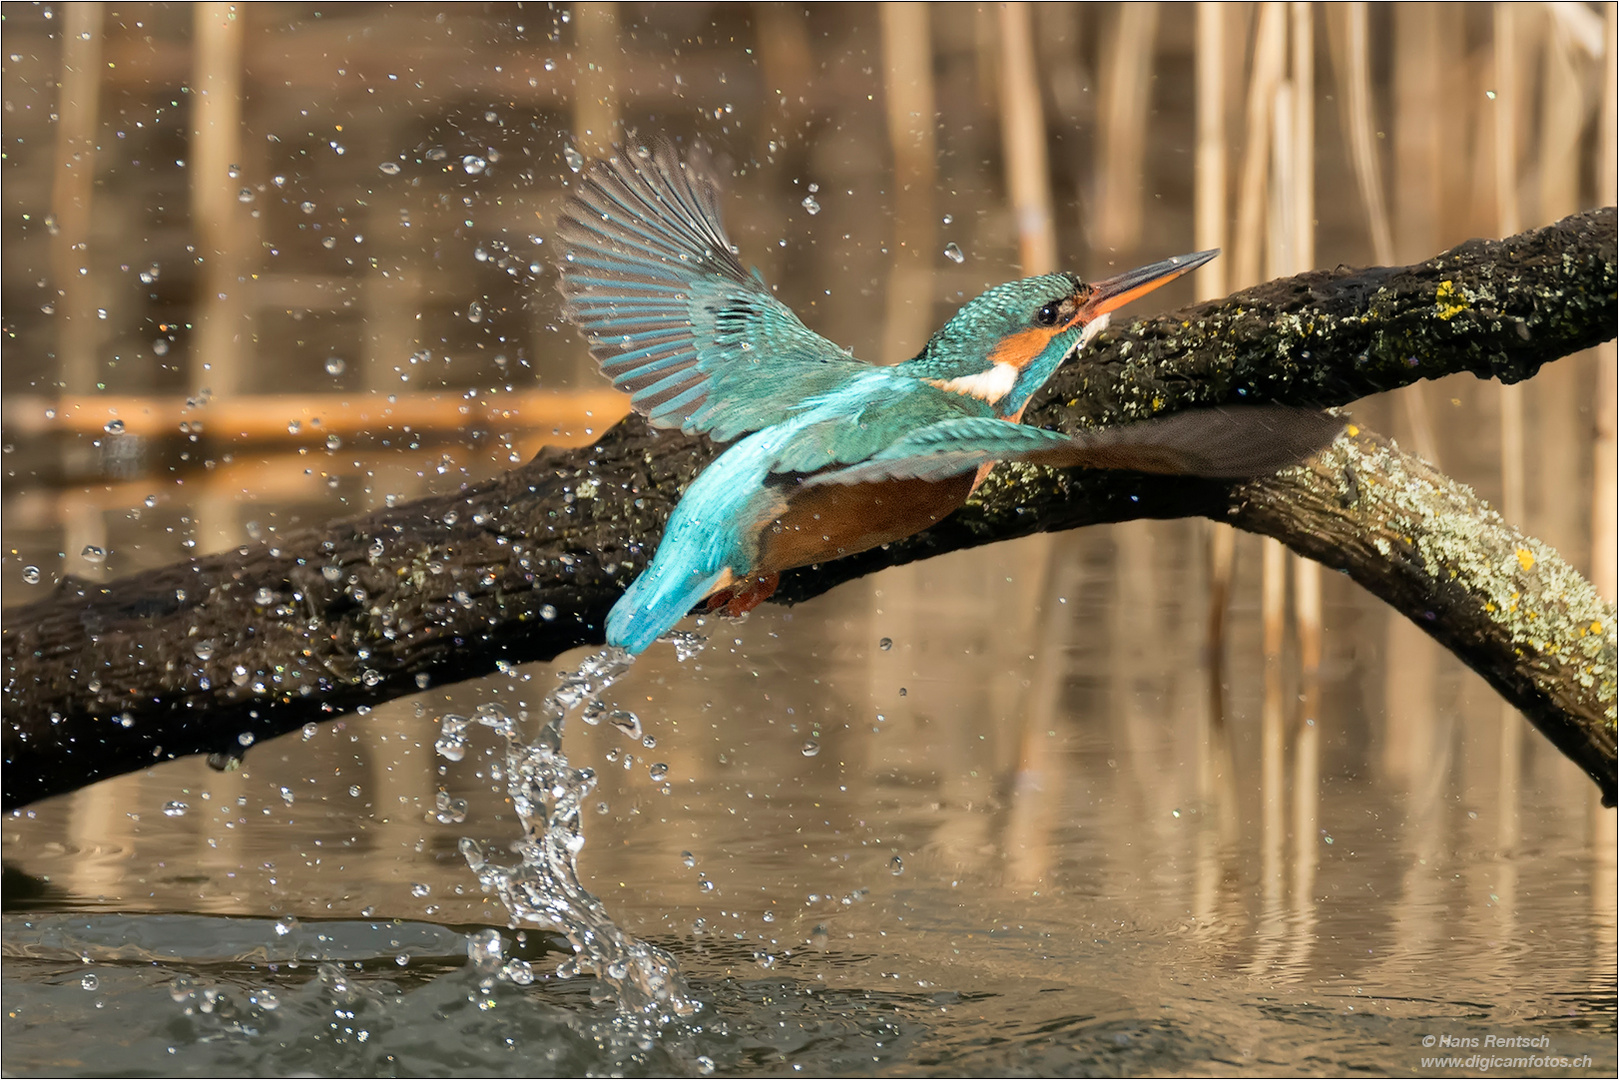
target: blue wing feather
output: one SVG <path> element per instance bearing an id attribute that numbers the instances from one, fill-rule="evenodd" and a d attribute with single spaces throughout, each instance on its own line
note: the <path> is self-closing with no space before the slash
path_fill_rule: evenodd
<path id="1" fill-rule="evenodd" d="M 991 418 L 957 417 L 915 428 L 866 458 L 841 468 L 828 469 L 806 479 L 806 485 L 853 484 L 902 479 L 940 480 L 998 461 L 1023 461 L 1061 467 L 1082 467 L 1235 479 L 1265 475 L 1303 460 L 1332 441 L 1345 425 L 1341 418 L 1314 410 L 1275 404 L 1264 404 L 1193 410 L 1134 423 L 1069 435 Z"/>
<path id="2" fill-rule="evenodd" d="M 558 222 L 557 234 L 565 246 L 560 266 L 566 315 L 584 331 L 594 356 L 614 385 L 631 393 L 631 405 L 656 426 L 703 433 L 723 442 L 780 422 L 799 410 L 805 399 L 830 389 L 853 374 L 871 369 L 810 330 L 738 261 L 721 225 L 717 184 L 706 169 L 680 159 L 671 145 L 662 142 L 648 154 L 626 150 L 591 166 Z"/>

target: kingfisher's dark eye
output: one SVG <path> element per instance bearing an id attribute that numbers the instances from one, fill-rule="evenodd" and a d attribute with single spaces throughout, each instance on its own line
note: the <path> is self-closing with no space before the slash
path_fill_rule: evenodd
<path id="1" fill-rule="evenodd" d="M 1039 325 L 1046 326 L 1056 325 L 1060 316 L 1060 304 L 1056 302 L 1050 302 L 1041 307 L 1037 313 L 1036 318 Z"/>

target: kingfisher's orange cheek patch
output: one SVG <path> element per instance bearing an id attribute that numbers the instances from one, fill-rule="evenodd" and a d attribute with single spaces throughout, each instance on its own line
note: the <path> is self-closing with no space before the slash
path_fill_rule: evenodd
<path id="1" fill-rule="evenodd" d="M 1011 335 L 1000 342 L 989 357 L 993 364 L 1006 364 L 1019 370 L 1026 367 L 1041 354 L 1058 331 L 1056 328 L 1031 328 Z"/>

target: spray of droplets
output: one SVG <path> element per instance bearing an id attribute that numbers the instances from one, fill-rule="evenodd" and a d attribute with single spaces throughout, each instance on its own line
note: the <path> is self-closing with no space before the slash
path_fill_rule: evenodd
<path id="1" fill-rule="evenodd" d="M 580 884 L 575 859 L 585 843 L 579 812 L 597 783 L 591 768 L 574 768 L 561 750 L 565 719 L 576 710 L 599 721 L 605 714 L 621 727 L 630 722 L 608 711 L 600 696 L 632 666 L 634 656 L 610 647 L 586 659 L 575 671 L 561 673 L 555 690 L 544 699 L 536 717 L 523 710 L 515 717 L 488 703 L 477 708 L 475 721 L 494 728 L 506 741 L 504 776 L 509 796 L 522 824 L 523 836 L 512 848 L 520 857 L 516 865 L 495 861 L 494 846 L 463 837 L 459 849 L 487 892 L 495 893 L 510 913 L 514 925 L 527 924 L 562 933 L 576 954 L 557 969 L 559 978 L 593 973 L 616 998 L 622 1011 L 658 1022 L 692 1014 L 697 1009 L 670 954 L 628 934 L 615 924 L 600 901 Z M 441 720 L 440 754 L 455 762 L 464 757 L 469 718 L 448 715 Z M 682 660 L 694 654 L 702 642 L 693 635 L 682 635 L 676 644 Z M 443 806 L 440 821 L 458 821 L 450 806 Z M 523 732 L 537 721 L 539 730 L 530 738 Z"/>

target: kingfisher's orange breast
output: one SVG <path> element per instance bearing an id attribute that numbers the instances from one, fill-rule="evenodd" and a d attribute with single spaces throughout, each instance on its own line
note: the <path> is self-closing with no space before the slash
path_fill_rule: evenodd
<path id="1" fill-rule="evenodd" d="M 765 527 L 760 539 L 758 566 L 751 572 L 761 576 L 862 551 L 918 533 L 959 508 L 973 491 L 987 467 L 977 475 L 970 473 L 940 481 L 890 480 L 854 485 L 831 484 L 797 489 L 788 495 L 786 511 Z"/>

